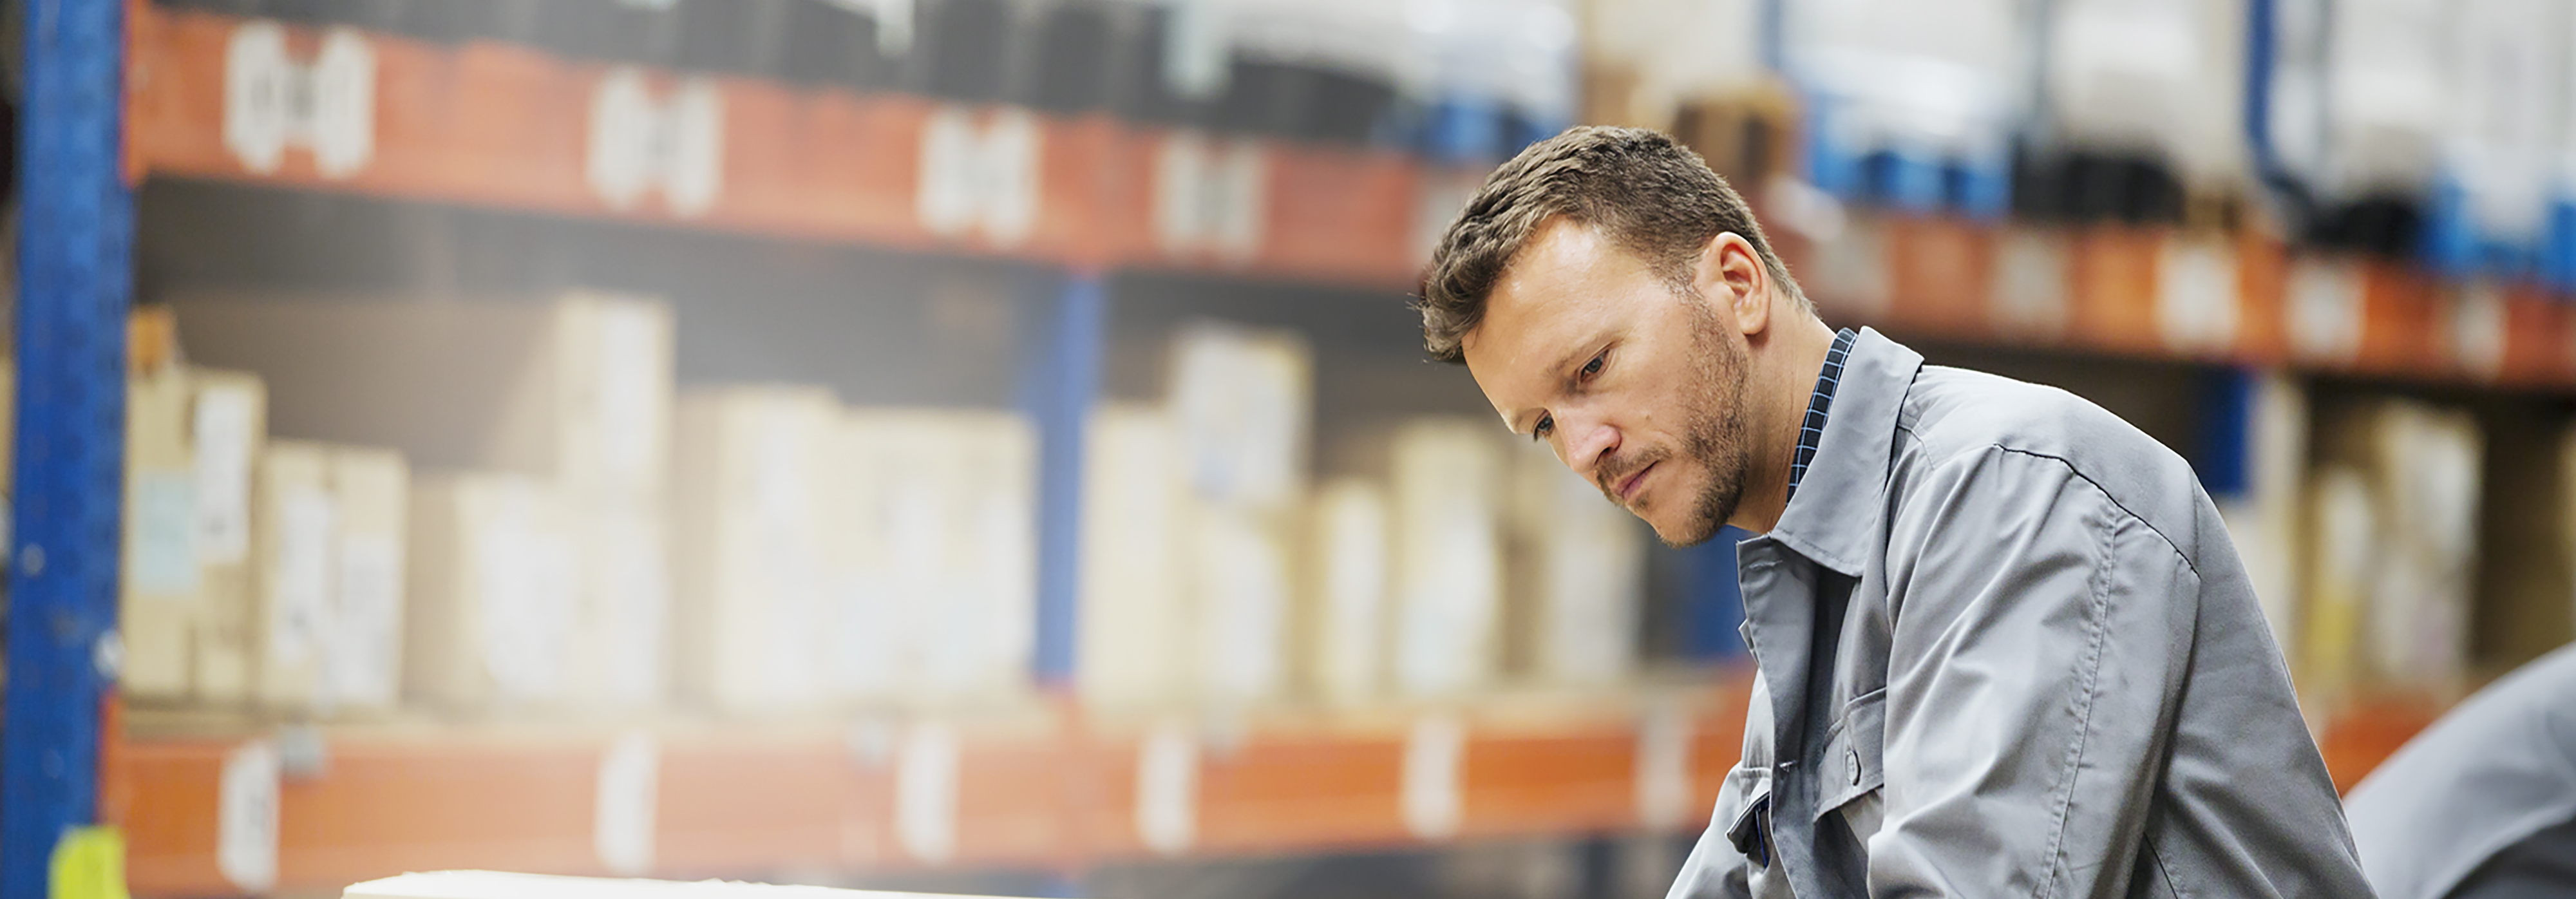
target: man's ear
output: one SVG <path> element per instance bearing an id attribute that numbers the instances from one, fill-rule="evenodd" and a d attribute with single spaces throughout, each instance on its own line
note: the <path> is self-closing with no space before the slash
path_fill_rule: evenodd
<path id="1" fill-rule="evenodd" d="M 1747 240 L 1732 232 L 1724 232 L 1712 238 L 1700 253 L 1693 279 L 1701 295 L 1710 301 L 1729 305 L 1738 328 L 1748 336 L 1767 330 L 1771 294 L 1767 269 L 1762 265 L 1759 255 Z"/>

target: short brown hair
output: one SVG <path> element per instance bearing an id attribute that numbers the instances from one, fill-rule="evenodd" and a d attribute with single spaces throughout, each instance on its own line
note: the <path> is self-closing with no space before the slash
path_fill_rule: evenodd
<path id="1" fill-rule="evenodd" d="M 1696 258 L 1711 239 L 1732 231 L 1752 245 L 1773 280 L 1804 306 L 1807 301 L 1772 248 L 1742 197 L 1695 153 L 1662 133 L 1636 128 L 1580 126 L 1529 147 L 1497 169 L 1445 233 L 1428 268 L 1416 306 L 1422 315 L 1425 348 L 1436 360 L 1463 363 L 1462 339 L 1479 325 L 1488 296 L 1523 247 L 1545 223 L 1559 216 L 1598 229 L 1616 246 L 1636 254 L 1677 290 L 1687 288 Z"/>

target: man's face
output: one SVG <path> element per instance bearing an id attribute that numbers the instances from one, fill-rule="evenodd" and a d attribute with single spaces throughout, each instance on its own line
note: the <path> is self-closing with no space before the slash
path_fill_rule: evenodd
<path id="1" fill-rule="evenodd" d="M 1543 226 L 1488 298 L 1485 315 L 1462 346 L 1470 372 L 1512 431 L 1546 441 L 1561 459 L 1617 503 L 1648 522 L 1665 542 L 1684 546 L 1706 540 L 1734 514 L 1749 465 L 1744 406 L 1747 348 L 1724 297 L 1709 297 L 1700 289 L 1679 290 L 1636 257 L 1590 229 L 1561 220 Z"/>

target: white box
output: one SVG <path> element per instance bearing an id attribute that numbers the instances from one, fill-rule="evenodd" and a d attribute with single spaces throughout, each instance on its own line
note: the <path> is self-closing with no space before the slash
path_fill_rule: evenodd
<path id="1" fill-rule="evenodd" d="M 1181 555 L 1184 507 L 1178 463 L 1180 441 L 1170 416 L 1157 407 L 1113 403 L 1094 410 L 1088 425 L 1082 510 L 1077 682 L 1083 701 L 1096 707 L 1150 707 L 1175 704 L 1186 694 L 1183 682 L 1185 635 Z"/>
<path id="2" fill-rule="evenodd" d="M 1372 481 L 1344 477 L 1326 483 L 1317 494 L 1309 521 L 1313 533 L 1309 547 L 1314 573 L 1309 584 L 1315 598 L 1309 604 L 1315 623 L 1307 646 L 1313 687 L 1320 698 L 1334 704 L 1360 704 L 1383 697 L 1387 686 L 1389 616 L 1393 566 L 1390 515 L 1385 489 Z"/>
<path id="3" fill-rule="evenodd" d="M 1301 338 L 1290 332 L 1257 330 L 1215 322 L 1185 326 L 1173 339 L 1168 400 L 1182 445 L 1182 466 L 1190 492 L 1202 501 L 1248 508 L 1274 508 L 1294 502 L 1304 492 L 1312 402 L 1312 353 Z"/>
<path id="4" fill-rule="evenodd" d="M 413 698 L 450 710 L 481 712 L 574 707 L 579 700 L 579 552 L 575 523 L 560 492 L 544 480 L 507 473 L 465 473 L 419 476 L 411 494 L 406 598 L 405 691 Z"/>
<path id="5" fill-rule="evenodd" d="M 1489 420 L 1435 416 L 1408 422 L 1396 431 L 1391 449 L 1391 484 L 1395 501 L 1396 607 L 1395 681 L 1402 694 L 1419 697 L 1466 693 L 1491 684 L 1500 662 L 1499 621 L 1502 602 L 1501 514 L 1497 500 L 1503 486 L 1502 432 Z"/>
<path id="6" fill-rule="evenodd" d="M 1527 648 L 1530 675 L 1548 685 L 1594 687 L 1616 685 L 1630 676 L 1635 668 L 1642 614 L 1647 533 L 1641 520 L 1608 501 L 1594 485 L 1571 471 L 1545 446 L 1529 445 L 1513 454 L 1513 528 L 1530 574 L 1523 583 L 1530 594 L 1511 626 L 1524 631 L 1507 641 Z"/>
<path id="7" fill-rule="evenodd" d="M 281 441 L 269 444 L 261 456 L 255 493 L 254 564 L 250 641 L 253 698 L 266 709 L 305 715 L 390 710 L 399 700 L 408 469 L 399 455 L 386 451 Z"/>
<path id="8" fill-rule="evenodd" d="M 728 712 L 769 713 L 818 710 L 829 697 L 825 676 L 829 539 L 836 510 L 828 490 L 842 412 L 825 389 L 787 386 L 749 386 L 692 392 L 680 401 L 676 487 L 679 516 L 676 610 L 678 686 L 687 698 Z"/>

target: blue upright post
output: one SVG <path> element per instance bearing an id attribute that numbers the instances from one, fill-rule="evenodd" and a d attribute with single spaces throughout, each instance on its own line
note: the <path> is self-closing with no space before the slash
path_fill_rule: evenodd
<path id="1" fill-rule="evenodd" d="M 102 710 L 114 657 L 124 412 L 125 319 L 131 288 L 133 201 L 120 173 L 123 0 L 28 0 L 24 5 L 24 102 L 19 118 L 18 390 L 8 575 L 7 684 L 0 756 L 0 899 L 44 899 L 51 854 L 66 828 L 96 821 Z"/>
<path id="2" fill-rule="evenodd" d="M 1038 532 L 1038 607 L 1034 676 L 1043 685 L 1069 685 L 1074 675 L 1077 644 L 1078 566 L 1086 421 L 1097 393 L 1106 340 L 1108 301 L 1101 277 L 1089 272 L 1063 275 L 1037 317 L 1040 326 L 1025 344 L 1031 349 L 1022 374 L 1022 405 L 1038 426 L 1040 445 Z"/>

